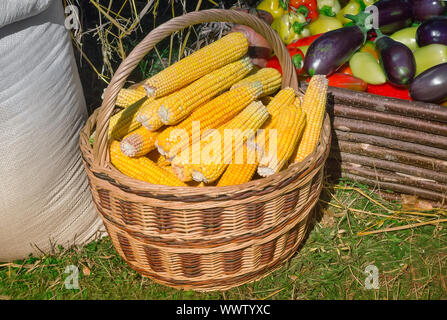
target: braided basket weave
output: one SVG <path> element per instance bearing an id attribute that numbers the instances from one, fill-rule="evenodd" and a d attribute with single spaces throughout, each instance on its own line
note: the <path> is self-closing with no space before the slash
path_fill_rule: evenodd
<path id="1" fill-rule="evenodd" d="M 172 287 L 202 291 L 223 290 L 262 278 L 283 264 L 296 250 L 304 238 L 309 222 L 309 215 L 318 199 L 322 188 L 323 168 L 330 148 L 330 122 L 327 114 L 317 150 L 303 162 L 293 165 L 278 174 L 240 185 L 223 187 L 174 187 L 150 184 L 127 177 L 112 166 L 109 161 L 108 126 L 118 92 L 123 86 L 127 77 L 145 55 L 160 41 L 174 32 L 194 24 L 216 21 L 243 24 L 252 28 L 265 37 L 279 58 L 283 71 L 283 87 L 292 87 L 298 92 L 298 83 L 296 73 L 288 53 L 278 36 L 268 25 L 253 15 L 231 10 L 213 9 L 190 13 L 173 19 L 153 30 L 140 42 L 119 67 L 106 90 L 102 106 L 94 112 L 81 132 L 80 146 L 94 201 L 97 211 L 102 218 L 115 247 L 120 256 L 136 271 L 158 282 Z M 89 143 L 89 138 L 94 130 L 96 138 L 93 148 Z"/>

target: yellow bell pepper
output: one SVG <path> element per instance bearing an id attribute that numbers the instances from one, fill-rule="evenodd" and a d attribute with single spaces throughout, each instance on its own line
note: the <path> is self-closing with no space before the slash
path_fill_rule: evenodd
<path id="1" fill-rule="evenodd" d="M 337 14 L 337 19 L 339 19 L 342 23 L 344 25 L 349 23 L 353 21 L 344 17 L 346 14 L 355 15 L 359 14 L 362 9 L 365 5 L 363 3 L 363 5 L 357 0 L 350 0 L 347 5 L 340 10 Z"/>
<path id="2" fill-rule="evenodd" d="M 337 18 L 324 15 L 320 14 L 318 18 L 312 22 L 309 26 L 309 28 L 311 35 L 317 35 L 315 34 L 325 33 L 333 30 L 338 29 L 343 27 L 342 23 Z"/>
<path id="3" fill-rule="evenodd" d="M 308 27 L 307 28 L 308 23 L 305 16 L 300 13 L 291 12 L 283 15 L 281 17 L 274 20 L 271 26 L 279 35 L 285 44 L 289 44 L 293 42 L 302 38 L 310 36 L 310 31 Z"/>
<path id="4" fill-rule="evenodd" d="M 281 0 L 262 0 L 256 8 L 256 9 L 266 11 L 270 13 L 274 19 L 280 18 L 283 14 L 287 13 L 287 4 L 285 1 Z"/>

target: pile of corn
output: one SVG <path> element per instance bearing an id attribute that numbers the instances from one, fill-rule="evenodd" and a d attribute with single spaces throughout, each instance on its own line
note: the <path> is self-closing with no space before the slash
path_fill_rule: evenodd
<path id="1" fill-rule="evenodd" d="M 245 183 L 257 177 L 266 177 L 286 168 L 289 164 L 303 161 L 317 146 L 324 119 L 328 83 L 324 76 L 314 76 L 303 99 L 297 98 L 292 88 L 281 89 L 281 74 L 274 69 L 266 68 L 256 70 L 247 55 L 248 41 L 243 33 L 233 32 L 188 56 L 148 79 L 135 89 L 121 89 L 115 105 L 123 109 L 111 117 L 109 126 L 110 158 L 113 165 L 119 170 L 130 177 L 151 183 L 175 186 L 201 186 L 210 185 L 225 186 Z M 226 131 L 233 129 L 230 144 L 222 142 Z M 270 142 L 274 137 L 277 142 L 274 150 L 269 150 Z M 203 153 L 211 151 L 212 161 L 204 159 Z"/>

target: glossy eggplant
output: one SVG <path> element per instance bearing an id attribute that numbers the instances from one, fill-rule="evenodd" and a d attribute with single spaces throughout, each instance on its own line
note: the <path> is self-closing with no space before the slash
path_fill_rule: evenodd
<path id="1" fill-rule="evenodd" d="M 359 26 L 350 26 L 328 32 L 324 34 L 313 42 L 310 46 L 307 52 L 304 63 L 304 70 L 307 74 L 312 76 L 317 74 L 326 75 L 332 74 L 334 72 L 342 65 L 348 61 L 357 50 L 359 50 L 366 40 L 366 29 Z"/>
<path id="2" fill-rule="evenodd" d="M 419 46 L 424 46 L 432 44 L 440 44 L 447 45 L 447 17 L 439 17 L 430 19 L 421 24 L 418 28 L 416 34 L 416 39 Z"/>
<path id="3" fill-rule="evenodd" d="M 401 29 L 408 27 L 412 24 L 412 10 L 411 6 L 408 1 L 404 0 L 380 0 L 374 4 L 378 10 L 378 21 L 381 32 L 385 34 L 391 34 Z"/>
<path id="4" fill-rule="evenodd" d="M 442 0 L 412 0 L 412 16 L 414 21 L 422 22 L 434 17 L 441 16 L 445 12 L 446 8 Z"/>
<path id="5" fill-rule="evenodd" d="M 376 46 L 379 51 L 380 62 L 385 72 L 387 78 L 390 83 L 401 86 L 410 84 L 414 77 L 416 72 L 416 63 L 415 58 L 411 50 L 403 44 L 385 35 L 381 35 L 375 40 Z"/>
<path id="6" fill-rule="evenodd" d="M 411 85 L 410 89 L 410 93 L 411 97 L 415 100 L 427 102 L 440 103 L 447 99 L 447 63 L 444 63 L 431 68 L 422 73 L 416 77 Z"/>

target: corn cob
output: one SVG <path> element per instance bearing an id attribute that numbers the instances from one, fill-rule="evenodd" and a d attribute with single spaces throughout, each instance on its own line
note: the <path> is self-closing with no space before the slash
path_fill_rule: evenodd
<path id="1" fill-rule="evenodd" d="M 165 98 L 161 98 L 159 99 L 153 100 L 150 102 L 146 103 L 144 107 L 142 107 L 137 116 L 136 121 L 140 122 L 144 127 L 151 131 L 157 130 L 163 126 L 163 124 L 160 119 L 157 112 L 159 108 L 162 104 Z"/>
<path id="2" fill-rule="evenodd" d="M 160 155 L 156 149 L 154 149 L 147 154 L 146 157 L 152 161 L 158 165 L 156 166 L 163 167 L 170 166 L 171 164 L 171 162 L 167 160 L 164 156 Z"/>
<path id="3" fill-rule="evenodd" d="M 146 95 L 144 91 L 143 92 L 135 89 L 123 89 L 125 88 L 121 89 L 119 93 L 116 101 L 116 105 L 120 107 L 126 108 L 130 106 L 141 99 L 146 97 Z"/>
<path id="4" fill-rule="evenodd" d="M 199 127 L 199 131 L 211 128 L 216 128 L 228 121 L 238 114 L 244 108 L 258 97 L 262 91 L 261 84 L 258 82 L 246 85 L 242 85 L 235 89 L 226 92 L 214 99 L 198 108 L 187 118 L 177 125 L 169 127 L 162 131 L 157 138 L 156 145 L 160 153 L 172 159 L 180 150 L 185 147 L 182 143 L 182 137 L 174 135 L 175 130 L 185 130 L 189 138 L 189 145 L 190 143 L 193 127 L 193 123 Z"/>
<path id="5" fill-rule="evenodd" d="M 121 151 L 128 157 L 139 157 L 145 155 L 154 149 L 155 149 L 155 142 L 158 132 L 153 132 L 144 127 L 140 127 L 140 128 L 130 133 L 124 137 L 120 144 Z"/>
<path id="6" fill-rule="evenodd" d="M 156 160 L 157 165 L 161 167 L 171 166 L 169 165 L 171 165 L 171 161 L 170 161 L 162 155 L 160 154 L 158 154 L 158 158 Z"/>
<path id="7" fill-rule="evenodd" d="M 266 177 L 278 172 L 284 167 L 293 154 L 306 125 L 306 116 L 302 108 L 298 108 L 293 104 L 283 107 L 280 112 L 276 125 L 277 132 L 276 153 L 269 152 L 268 154 L 265 152 L 260 161 L 259 166 L 257 171 L 260 176 Z"/>
<path id="8" fill-rule="evenodd" d="M 145 81 L 144 85 L 147 95 L 157 98 L 170 94 L 193 82 L 209 73 L 243 57 L 248 52 L 248 41 L 243 33 L 235 32 L 229 34 L 209 45 L 180 60 L 152 77 Z"/>
<path id="9" fill-rule="evenodd" d="M 262 128 L 264 131 L 264 135 L 258 134 L 255 143 L 251 142 L 249 144 L 249 148 L 254 148 L 261 154 L 266 152 L 266 148 L 269 144 L 271 132 L 270 130 L 276 128 L 276 122 L 281 109 L 295 101 L 295 93 L 293 89 L 288 87 L 281 90 L 272 98 L 267 106 L 267 108 L 272 117 L 267 120 L 264 124 Z"/>
<path id="10" fill-rule="evenodd" d="M 243 163 L 230 163 L 217 184 L 217 186 L 222 186 L 237 185 L 245 183 L 250 181 L 255 173 L 258 166 L 258 162 L 256 158 L 256 153 L 253 149 L 249 148 L 245 144 L 244 149 L 244 154 Z"/>
<path id="11" fill-rule="evenodd" d="M 276 69 L 270 68 L 262 68 L 252 75 L 248 76 L 240 81 L 234 84 L 230 89 L 234 89 L 242 85 L 246 85 L 255 82 L 259 81 L 262 85 L 262 93 L 259 97 L 264 97 L 274 93 L 280 88 L 282 79 L 281 74 Z"/>
<path id="12" fill-rule="evenodd" d="M 111 117 L 109 121 L 109 132 L 108 130 L 109 139 L 120 139 L 127 134 L 137 129 L 141 126 L 141 123 L 137 122 L 136 119 L 138 113 L 148 100 L 147 98 L 138 101 L 127 108 L 119 112 Z"/>
<path id="13" fill-rule="evenodd" d="M 327 78 L 322 75 L 317 75 L 312 77 L 303 99 L 302 106 L 303 110 L 306 114 L 307 118 L 307 124 L 297 150 L 294 162 L 301 162 L 314 151 L 318 144 L 323 124 L 326 107 L 327 98 L 328 82 Z"/>
<path id="14" fill-rule="evenodd" d="M 122 153 L 120 149 L 120 143 L 115 140 L 111 142 L 110 151 L 110 155 L 111 163 L 121 172 L 129 177 L 155 184 L 159 184 L 173 186 L 187 186 L 182 182 L 172 173 L 164 169 L 159 167 L 153 162 L 146 157 L 134 158 L 129 158 Z"/>
<path id="15" fill-rule="evenodd" d="M 232 84 L 242 79 L 253 67 L 249 57 L 247 57 L 227 65 L 204 76 L 190 85 L 168 96 L 163 102 L 158 111 L 158 115 L 161 121 L 167 125 L 175 125 L 192 113 L 196 108 L 232 86 Z"/>
<path id="16" fill-rule="evenodd" d="M 204 159 L 202 151 L 201 163 L 198 165 L 193 165 L 192 172 L 192 176 L 195 181 L 202 181 L 206 183 L 210 183 L 218 179 L 226 169 L 230 163 L 237 162 L 237 153 L 243 148 L 243 144 L 254 136 L 256 130 L 259 129 L 269 116 L 267 109 L 261 102 L 253 102 L 231 121 L 219 127 L 218 132 L 220 137 L 225 137 L 222 139 L 214 139 L 209 143 L 205 143 L 201 150 L 212 151 L 218 150 L 216 154 L 212 154 L 210 159 Z M 232 132 L 231 141 L 231 146 L 227 146 L 225 135 L 226 132 Z M 233 142 L 235 146 L 233 149 Z"/>

